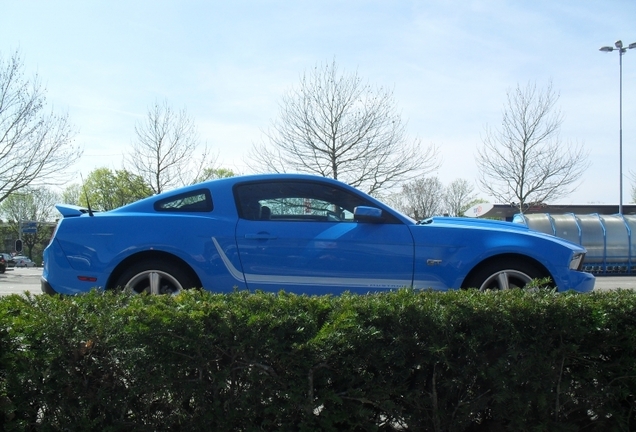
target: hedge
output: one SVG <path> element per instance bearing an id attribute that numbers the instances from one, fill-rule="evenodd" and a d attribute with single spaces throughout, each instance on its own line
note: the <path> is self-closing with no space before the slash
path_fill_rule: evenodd
<path id="1" fill-rule="evenodd" d="M 300 295 L 238 292 L 222 295 L 192 290 L 173 297 L 95 291 L 79 297 L 15 296 L 0 297 L 0 430 L 13 431 L 316 431 L 580 431 L 636 431 L 636 293 L 629 291 L 581 294 L 560 294 L 547 290 L 421 292 L 406 289 L 384 294 L 309 297 Z"/>

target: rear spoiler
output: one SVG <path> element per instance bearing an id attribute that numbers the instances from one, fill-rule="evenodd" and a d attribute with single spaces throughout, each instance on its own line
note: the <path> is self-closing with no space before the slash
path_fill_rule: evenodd
<path id="1" fill-rule="evenodd" d="M 65 204 L 57 204 L 55 206 L 60 213 L 61 213 L 63 217 L 75 217 L 80 216 L 84 214 L 88 214 L 92 215 L 93 212 L 87 208 L 75 205 Z"/>

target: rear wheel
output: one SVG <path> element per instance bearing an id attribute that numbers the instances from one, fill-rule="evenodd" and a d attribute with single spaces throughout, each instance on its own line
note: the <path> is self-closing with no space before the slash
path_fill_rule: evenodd
<path id="1" fill-rule="evenodd" d="M 160 294 L 165 294 L 174 295 L 185 289 L 189 289 L 195 287 L 196 283 L 192 276 L 180 266 L 168 261 L 162 260 L 146 260 L 135 264 L 122 273 L 122 275 L 117 279 L 116 286 L 120 288 L 129 289 L 135 293 Z"/>
<path id="2" fill-rule="evenodd" d="M 537 266 L 528 262 L 512 260 L 504 260 L 502 261 L 494 261 L 482 267 L 469 277 L 464 284 L 464 288 L 476 288 L 482 291 L 489 290 L 499 290 L 515 288 L 524 288 L 534 279 L 543 278 L 549 276 L 541 269 Z"/>

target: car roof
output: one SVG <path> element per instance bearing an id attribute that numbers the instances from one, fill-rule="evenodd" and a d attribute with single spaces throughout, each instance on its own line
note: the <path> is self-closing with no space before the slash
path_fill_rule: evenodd
<path id="1" fill-rule="evenodd" d="M 208 188 L 214 193 L 222 191 L 230 192 L 235 184 L 245 183 L 273 181 L 306 181 L 319 182 L 332 185 L 352 192 L 366 196 L 370 201 L 375 203 L 379 206 L 385 208 L 387 205 L 381 202 L 358 189 L 340 181 L 331 178 L 308 174 L 280 173 L 270 173 L 268 174 L 257 174 L 243 175 L 211 180 L 167 191 L 141 200 L 113 210 L 113 212 L 122 211 L 126 211 L 147 210 L 147 202 L 154 202 L 165 197 L 185 193 L 203 188 Z"/>
<path id="2" fill-rule="evenodd" d="M 182 194 L 203 189 L 207 189 L 211 191 L 214 201 L 227 202 L 234 200 L 233 189 L 235 185 L 243 183 L 252 183 L 278 181 L 305 181 L 318 182 L 340 188 L 365 197 L 373 205 L 388 211 L 404 223 L 413 225 L 415 221 L 396 210 L 358 189 L 335 179 L 310 174 L 292 173 L 269 173 L 267 174 L 249 174 L 210 180 L 195 184 L 166 191 L 140 200 L 109 211 L 91 213 L 85 208 L 63 204 L 56 205 L 56 207 L 64 217 L 88 217 L 93 216 L 100 217 L 125 213 L 154 213 L 154 202 Z M 225 216 L 235 217 L 235 214 L 229 214 L 230 210 L 226 208 Z M 223 215 L 215 208 L 217 215 Z"/>

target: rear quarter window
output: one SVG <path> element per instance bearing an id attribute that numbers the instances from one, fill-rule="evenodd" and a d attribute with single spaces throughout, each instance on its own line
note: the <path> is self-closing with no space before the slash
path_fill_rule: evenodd
<path id="1" fill-rule="evenodd" d="M 209 189 L 200 189 L 165 198 L 155 202 L 154 209 L 159 212 L 209 212 L 213 210 L 213 204 L 211 195 Z"/>

